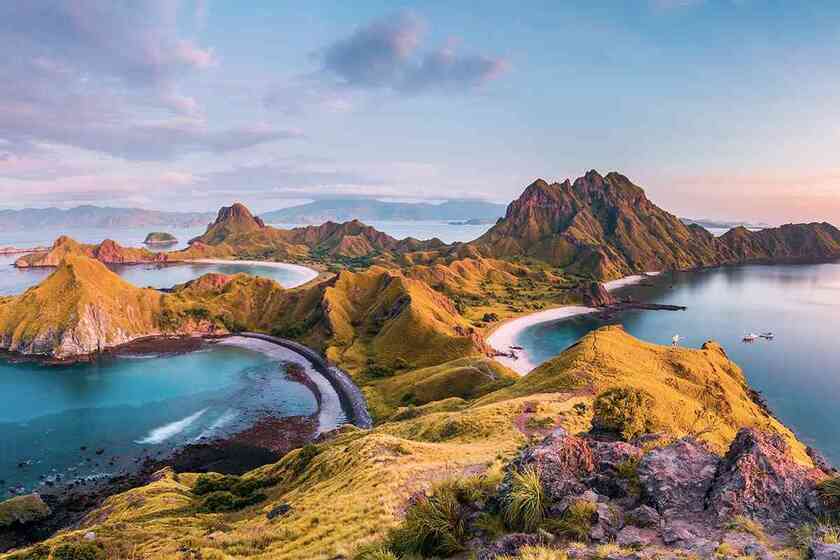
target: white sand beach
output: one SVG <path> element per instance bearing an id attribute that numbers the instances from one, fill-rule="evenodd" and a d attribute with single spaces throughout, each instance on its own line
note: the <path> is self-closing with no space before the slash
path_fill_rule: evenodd
<path id="1" fill-rule="evenodd" d="M 596 312 L 598 309 L 582 306 L 564 306 L 533 313 L 504 322 L 489 336 L 487 340 L 491 347 L 501 352 L 510 352 L 510 347 L 516 345 L 520 335 L 525 329 L 537 324 L 565 319 L 579 315 Z M 531 361 L 525 350 L 516 350 L 517 360 L 507 356 L 496 356 L 495 360 L 521 375 L 525 375 L 540 364 Z M 616 280 L 604 283 L 606 290 L 611 291 L 640 282 L 646 278 L 660 274 L 659 272 L 650 272 L 643 274 L 629 276 Z"/>
<path id="2" fill-rule="evenodd" d="M 280 262 L 268 261 L 246 260 L 205 259 L 194 259 L 185 262 L 212 264 L 239 264 L 255 266 L 260 266 L 283 269 L 300 274 L 300 278 L 289 284 L 283 287 L 292 288 L 305 284 L 318 276 L 319 272 L 311 268 L 302 265 Z"/>

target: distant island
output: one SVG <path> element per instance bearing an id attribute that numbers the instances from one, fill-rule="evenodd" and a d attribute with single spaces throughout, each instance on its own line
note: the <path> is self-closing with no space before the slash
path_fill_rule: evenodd
<path id="1" fill-rule="evenodd" d="M 146 237 L 143 242 L 145 245 L 166 246 L 177 244 L 178 240 L 175 236 L 167 232 L 151 232 Z"/>
<path id="2" fill-rule="evenodd" d="M 355 219 L 362 220 L 424 221 L 460 221 L 486 223 L 493 223 L 505 213 L 506 205 L 472 200 L 451 200 L 439 204 L 423 203 L 403 203 L 364 199 L 334 199 L 318 201 L 265 213 L 259 217 L 267 223 L 294 223 L 319 224 L 329 221 L 341 222 Z"/>
<path id="3" fill-rule="evenodd" d="M 724 229 L 728 230 L 738 227 L 744 227 L 748 229 L 764 229 L 772 226 L 765 223 L 753 223 L 745 221 L 730 221 L 709 219 L 679 218 L 685 225 L 698 225 L 707 229 Z"/>
<path id="4" fill-rule="evenodd" d="M 73 227 L 96 228 L 160 226 L 177 227 L 189 227 L 204 226 L 213 219 L 214 213 L 194 212 L 168 212 L 135 208 L 102 207 L 90 205 L 84 205 L 67 209 L 51 208 L 30 208 L 18 210 L 0 210 L 0 231 L 5 230 L 47 227 L 56 228 Z"/>

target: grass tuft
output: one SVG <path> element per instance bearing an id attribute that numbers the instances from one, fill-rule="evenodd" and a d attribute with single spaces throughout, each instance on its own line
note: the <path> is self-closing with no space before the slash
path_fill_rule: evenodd
<path id="1" fill-rule="evenodd" d="M 543 520 L 546 507 L 546 499 L 539 471 L 532 467 L 527 467 L 522 471 L 513 473 L 511 489 L 503 504 L 503 512 L 505 521 L 511 529 L 532 532 L 538 528 Z"/>

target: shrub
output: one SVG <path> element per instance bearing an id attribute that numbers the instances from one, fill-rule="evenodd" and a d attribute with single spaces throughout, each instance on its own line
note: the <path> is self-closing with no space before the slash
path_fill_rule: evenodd
<path id="1" fill-rule="evenodd" d="M 308 443 L 299 450 L 293 469 L 294 468 L 295 473 L 299 475 L 303 473 L 312 461 L 320 452 L 317 446 L 310 443 Z"/>
<path id="2" fill-rule="evenodd" d="M 459 500 L 457 485 L 450 482 L 437 486 L 431 496 L 422 495 L 414 499 L 407 511 L 405 519 L 401 525 L 390 533 L 391 550 L 399 555 L 410 554 L 419 554 L 425 556 L 449 556 L 462 550 L 466 534 L 465 510 Z"/>
<path id="3" fill-rule="evenodd" d="M 818 492 L 823 501 L 828 508 L 833 511 L 840 511 L 840 476 L 825 480 L 818 485 Z"/>
<path id="4" fill-rule="evenodd" d="M 594 415 L 592 422 L 594 428 L 616 433 L 625 440 L 630 440 L 643 434 L 652 432 L 655 428 L 655 419 L 651 413 L 654 403 L 653 397 L 647 392 L 629 387 L 619 387 L 610 389 L 599 394 L 595 400 L 593 408 Z"/>
<path id="5" fill-rule="evenodd" d="M 578 500 L 570 505 L 564 513 L 560 520 L 554 523 L 550 529 L 554 532 L 572 540 L 581 541 L 587 541 L 592 528 L 596 512 L 596 505 L 590 501 L 584 500 Z"/>
<path id="6" fill-rule="evenodd" d="M 750 534 L 752 535 L 761 541 L 766 540 L 766 536 L 764 529 L 760 523 L 744 515 L 738 515 L 729 520 L 725 525 L 725 529 L 733 531 L 738 531 Z"/>
<path id="7" fill-rule="evenodd" d="M 629 458 L 617 464 L 616 469 L 616 473 L 618 477 L 628 482 L 628 489 L 631 494 L 635 496 L 639 496 L 641 492 L 641 482 L 638 474 L 639 458 Z"/>
<path id="8" fill-rule="evenodd" d="M 48 546 L 40 544 L 27 551 L 13 554 L 9 556 L 9 560 L 49 560 L 50 550 Z"/>
<path id="9" fill-rule="evenodd" d="M 87 542 L 82 542 L 78 543 L 65 543 L 58 546 L 52 551 L 52 560 L 103 560 L 106 558 L 105 553 L 101 546 L 95 543 Z"/>
<path id="10" fill-rule="evenodd" d="M 218 513 L 236 511 L 260 502 L 266 499 L 266 495 L 259 493 L 254 493 L 243 496 L 238 496 L 230 492 L 224 491 L 217 491 L 209 494 L 204 497 L 199 506 L 199 511 L 206 513 Z"/>
<path id="11" fill-rule="evenodd" d="M 234 476 L 210 474 L 200 474 L 193 487 L 192 492 L 197 495 L 201 496 L 220 491 L 230 491 L 239 478 Z"/>
<path id="12" fill-rule="evenodd" d="M 388 549 L 387 545 L 377 544 L 362 548 L 353 555 L 353 560 L 399 560 L 399 558 L 392 552 Z"/>
<path id="13" fill-rule="evenodd" d="M 193 487 L 193 493 L 203 497 L 198 507 L 199 511 L 207 513 L 214 513 L 235 511 L 260 502 L 267 498 L 264 494 L 256 492 L 260 489 L 276 484 L 276 480 L 271 478 L 262 479 L 258 478 L 250 478 L 244 479 L 237 476 L 212 474 L 203 474 L 198 477 Z"/>
<path id="14" fill-rule="evenodd" d="M 539 471 L 532 467 L 528 467 L 522 471 L 513 473 L 511 488 L 503 503 L 503 512 L 505 520 L 510 528 L 527 532 L 533 532 L 542 522 L 546 506 L 546 500 Z"/>

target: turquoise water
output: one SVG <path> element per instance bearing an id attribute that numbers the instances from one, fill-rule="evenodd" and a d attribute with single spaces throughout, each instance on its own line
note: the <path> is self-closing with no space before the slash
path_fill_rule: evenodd
<path id="1" fill-rule="evenodd" d="M 803 441 L 820 449 L 836 464 L 840 464 L 840 345 L 840 263 L 817 265 L 785 266 L 749 266 L 664 275 L 654 281 L 655 287 L 635 286 L 618 291 L 642 301 L 688 306 L 687 311 L 633 311 L 622 314 L 616 321 L 634 336 L 654 343 L 669 344 L 674 334 L 681 334 L 685 346 L 698 347 L 709 338 L 722 343 L 730 358 L 742 367 L 751 385 L 764 394 L 771 408 L 781 420 L 794 429 Z M 602 323 L 589 316 L 579 316 L 568 320 L 535 325 L 522 332 L 517 340 L 534 363 L 540 363 L 554 356 Z M 776 333 L 773 341 L 762 340 L 749 344 L 741 341 L 748 332 L 767 332 Z"/>
<path id="2" fill-rule="evenodd" d="M 44 366 L 33 363 L 11 363 L 0 361 L 0 476 L 0 497 L 6 493 L 1 490 L 22 486 L 27 490 L 43 486 L 47 480 L 63 482 L 81 478 L 116 474 L 133 468 L 139 458 L 160 456 L 185 443 L 232 433 L 252 424 L 256 418 L 267 415 L 279 416 L 310 415 L 317 410 L 316 398 L 306 386 L 288 379 L 283 365 L 262 353 L 229 344 L 209 344 L 204 349 L 186 354 L 106 359 L 96 363 L 67 366 Z"/>
<path id="3" fill-rule="evenodd" d="M 309 278 L 297 271 L 249 264 L 193 264 L 161 265 L 149 265 L 113 266 L 114 270 L 131 283 L 141 287 L 167 288 L 193 279 L 205 273 L 214 272 L 233 274 L 241 272 L 270 278 L 287 287 L 297 285 Z M 55 238 L 63 234 L 68 235 L 83 243 L 97 243 L 108 237 L 125 246 L 141 246 L 149 228 L 86 228 L 55 230 L 47 228 L 36 231 L 0 231 L 0 246 L 30 247 L 51 245 Z M 489 225 L 457 225 L 435 222 L 377 222 L 370 224 L 396 238 L 411 237 L 422 239 L 438 237 L 447 243 L 472 240 L 489 229 Z M 0 295 L 9 295 L 21 293 L 30 287 L 36 285 L 50 274 L 51 269 L 15 269 L 12 265 L 19 255 L 0 255 Z M 167 229 L 179 239 L 177 245 L 151 250 L 173 250 L 186 247 L 186 242 L 204 231 L 204 227 L 184 229 Z M 300 224 L 274 224 L 278 227 L 300 227 Z"/>
<path id="4" fill-rule="evenodd" d="M 287 287 L 297 286 L 305 281 L 310 277 L 300 271 L 256 264 L 232 263 L 217 264 L 205 263 L 182 263 L 169 265 L 150 264 L 134 265 L 109 265 L 110 268 L 126 280 L 137 286 L 159 288 L 169 288 L 196 278 L 204 274 L 213 272 L 227 274 L 245 273 L 270 278 Z M 13 266 L 14 256 L 0 255 L 0 295 L 9 295 L 18 294 L 39 283 L 54 270 L 47 268 L 18 269 Z"/>

